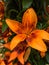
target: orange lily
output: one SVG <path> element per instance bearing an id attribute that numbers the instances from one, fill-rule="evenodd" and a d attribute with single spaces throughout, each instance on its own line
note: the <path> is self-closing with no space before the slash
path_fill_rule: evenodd
<path id="1" fill-rule="evenodd" d="M 10 43 L 5 43 L 7 44 L 3 44 L 4 47 L 10 50 Z"/>
<path id="2" fill-rule="evenodd" d="M 45 57 L 46 53 L 44 52 L 40 52 L 40 54 L 42 58 Z"/>
<path id="3" fill-rule="evenodd" d="M 2 2 L 0 2 L 0 21 L 4 16 L 4 3 Z"/>
<path id="4" fill-rule="evenodd" d="M 2 59 L 0 65 L 6 65 L 4 61 Z M 12 61 L 11 63 L 7 64 L 9 65 L 13 65 Z"/>
<path id="5" fill-rule="evenodd" d="M 24 14 L 22 18 L 22 23 L 19 22 L 14 20 L 11 20 L 11 19 L 6 19 L 6 22 L 9 27 L 13 32 L 17 34 L 12 40 L 10 45 L 10 49 L 13 50 L 15 47 L 17 47 L 18 44 L 24 41 L 24 40 L 26 40 L 27 44 L 26 44 L 28 48 L 29 46 L 41 52 L 46 52 L 47 50 L 46 44 L 44 43 L 43 38 L 44 40 L 49 40 L 49 33 L 46 32 L 46 31 L 43 30 L 35 30 L 36 27 L 36 24 L 37 24 L 37 16 L 33 8 L 30 8 L 26 10 L 26 12 Z M 24 54 L 22 53 L 21 54 L 16 51 L 14 52 L 14 51 L 12 52 L 9 60 L 11 61 L 12 60 L 15 59 L 17 57 L 19 61 L 23 64 L 24 64 L 24 58 L 21 58 Z M 13 55 L 15 54 L 18 54 L 14 57 Z M 22 56 L 20 57 L 19 54 Z M 22 59 L 22 61 L 19 60 Z M 13 56 L 13 59 L 12 56 Z M 23 45 L 22 46 L 23 46 Z M 22 55 L 21 55 L 22 54 Z M 12 58 L 12 59 L 11 58 Z"/>
<path id="6" fill-rule="evenodd" d="M 5 62 L 2 60 L 0 60 L 1 61 L 0 65 L 5 65 Z"/>

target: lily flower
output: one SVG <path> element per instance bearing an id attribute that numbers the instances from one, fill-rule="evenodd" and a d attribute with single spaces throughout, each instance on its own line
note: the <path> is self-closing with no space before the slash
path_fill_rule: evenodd
<path id="1" fill-rule="evenodd" d="M 0 60 L 0 65 L 5 65 L 5 62 L 2 60 Z"/>
<path id="2" fill-rule="evenodd" d="M 4 16 L 4 4 L 1 0 L 0 5 L 0 21 Z"/>
<path id="3" fill-rule="evenodd" d="M 49 33 L 43 30 L 38 30 L 38 29 L 36 29 L 37 21 L 39 21 L 37 20 L 37 16 L 36 13 L 33 8 L 30 8 L 25 11 L 22 18 L 22 23 L 19 22 L 14 20 L 16 20 L 6 19 L 6 22 L 10 29 L 13 31 L 14 33 L 18 34 L 12 39 L 12 41 L 10 42 L 10 49 L 12 52 L 10 56 L 9 63 L 11 60 L 14 60 L 15 58 L 18 58 L 18 59 L 21 63 L 24 64 L 24 57 L 23 57 L 25 52 L 25 50 L 23 52 L 19 53 L 18 50 L 20 46 L 23 47 L 25 45 L 25 40 L 27 44 L 26 44 L 26 49 L 27 47 L 31 47 L 41 52 L 46 52 L 47 51 L 47 47 L 43 40 L 49 40 Z M 18 46 L 18 49 L 17 50 L 14 50 Z M 23 42 L 23 45 L 22 42 Z M 21 46 L 22 43 L 22 46 Z M 20 44 L 20 45 L 19 45 Z M 22 48 L 23 49 L 23 48 Z"/>

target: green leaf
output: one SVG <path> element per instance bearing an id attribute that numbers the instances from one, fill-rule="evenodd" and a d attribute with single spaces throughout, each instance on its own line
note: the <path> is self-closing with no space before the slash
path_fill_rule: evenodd
<path id="1" fill-rule="evenodd" d="M 42 23 L 38 22 L 37 24 L 37 28 L 40 29 L 42 29 Z"/>
<path id="2" fill-rule="evenodd" d="M 37 50 L 33 49 L 32 50 L 28 60 L 32 65 L 45 65 L 45 62 L 43 58 L 41 58 L 40 54 Z"/>
<path id="3" fill-rule="evenodd" d="M 0 39 L 0 45 L 2 43 L 3 44 L 6 42 L 2 39 Z"/>
<path id="4" fill-rule="evenodd" d="M 44 25 L 43 23 L 42 29 L 46 29 L 49 25 L 49 24 L 45 23 Z"/>
<path id="5" fill-rule="evenodd" d="M 3 0 L 1 1 L 8 2 L 9 2 L 9 0 Z"/>
<path id="6" fill-rule="evenodd" d="M 46 59 L 49 64 L 49 52 L 47 52 L 46 55 Z"/>
<path id="7" fill-rule="evenodd" d="M 34 65 L 39 65 L 37 63 L 40 59 L 39 52 L 37 50 L 33 49 L 31 49 L 31 53 L 28 60 L 30 63 Z"/>
<path id="8" fill-rule="evenodd" d="M 5 21 L 6 20 L 2 20 L 2 24 L 3 22 L 2 27 L 2 33 L 4 33 L 7 29 L 8 27 Z"/>
<path id="9" fill-rule="evenodd" d="M 9 18 L 14 19 L 16 19 L 16 17 L 18 13 L 18 11 L 14 9 L 10 9 L 8 12 L 8 14 Z M 13 15 L 13 16 L 12 17 L 12 15 Z"/>
<path id="10" fill-rule="evenodd" d="M 33 1 L 34 0 L 22 0 L 22 5 L 23 9 L 26 9 L 31 6 L 31 5 Z"/>
<path id="11" fill-rule="evenodd" d="M 38 65 L 45 65 L 45 62 L 41 57 L 39 61 L 38 59 Z"/>

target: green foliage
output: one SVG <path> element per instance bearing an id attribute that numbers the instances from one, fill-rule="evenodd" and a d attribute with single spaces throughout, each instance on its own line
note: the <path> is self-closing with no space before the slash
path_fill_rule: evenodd
<path id="1" fill-rule="evenodd" d="M 37 24 L 37 28 L 40 29 L 46 29 L 49 25 L 49 24 L 48 24 L 45 22 L 38 22 Z"/>
<path id="2" fill-rule="evenodd" d="M 27 8 L 32 7 L 34 8 L 38 16 L 42 16 L 41 17 L 42 22 L 43 20 L 44 19 L 48 20 L 49 18 L 49 17 L 45 14 L 48 14 L 49 15 L 46 10 L 46 6 L 48 5 L 46 5 L 48 1 L 47 2 L 44 0 L 36 0 L 38 1 L 34 0 L 20 0 L 22 1 L 18 0 L 9 0 L 11 1 L 7 0 L 8 1 L 5 0 L 5 3 L 7 3 L 5 7 L 7 8 L 5 10 L 6 14 L 5 12 L 6 15 L 5 16 L 9 18 L 14 19 L 20 21 L 22 20 L 22 17 L 23 13 Z M 45 18 L 44 15 L 46 15 L 48 17 Z"/>
<path id="3" fill-rule="evenodd" d="M 47 51 L 46 55 L 46 59 L 49 64 L 49 51 Z"/>
<path id="4" fill-rule="evenodd" d="M 22 6 L 24 10 L 25 8 L 25 10 L 30 7 L 33 1 L 34 0 L 22 0 Z"/>
<path id="5" fill-rule="evenodd" d="M 41 57 L 38 51 L 34 49 L 32 49 L 30 56 L 28 60 L 32 65 L 45 65 L 45 63 L 43 62 L 45 62 Z"/>
<path id="6" fill-rule="evenodd" d="M 0 39 L 0 44 L 4 44 L 6 42 L 2 39 Z"/>
<path id="7" fill-rule="evenodd" d="M 2 33 L 4 33 L 7 29 L 8 27 L 6 23 L 5 24 L 5 20 L 2 20 Z"/>

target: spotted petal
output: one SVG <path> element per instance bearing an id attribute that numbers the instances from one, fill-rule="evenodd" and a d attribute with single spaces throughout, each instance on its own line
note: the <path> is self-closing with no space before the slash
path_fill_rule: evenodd
<path id="1" fill-rule="evenodd" d="M 17 34 L 22 33 L 22 27 L 21 23 L 20 23 L 17 21 L 9 19 L 6 19 L 6 22 L 10 29 Z"/>
<path id="2" fill-rule="evenodd" d="M 13 65 L 12 61 L 11 63 L 7 64 L 9 65 Z"/>
<path id="3" fill-rule="evenodd" d="M 4 47 L 10 50 L 10 43 L 7 43 L 3 45 Z"/>
<path id="4" fill-rule="evenodd" d="M 10 57 L 8 61 L 9 62 L 15 59 L 18 55 L 19 54 L 15 51 L 13 51 L 10 55 Z"/>
<path id="5" fill-rule="evenodd" d="M 33 48 L 42 52 L 46 52 L 47 50 L 47 48 L 45 44 L 42 39 L 37 37 L 38 38 L 36 38 L 29 40 L 28 41 L 28 45 Z"/>
<path id="6" fill-rule="evenodd" d="M 37 16 L 33 8 L 30 8 L 26 10 L 24 14 L 22 19 L 22 23 L 24 26 L 24 31 L 25 29 L 24 34 L 25 32 L 28 33 L 29 32 L 36 27 L 37 21 Z"/>
<path id="7" fill-rule="evenodd" d="M 3 60 L 0 65 L 5 65 L 5 62 Z"/>
<path id="8" fill-rule="evenodd" d="M 24 57 L 24 52 L 22 52 L 22 53 L 18 55 L 18 59 L 22 65 L 23 63 L 24 65 L 24 60 L 23 55 Z"/>
<path id="9" fill-rule="evenodd" d="M 25 34 L 19 34 L 17 35 L 13 38 L 11 42 L 10 49 L 12 50 L 21 42 L 25 40 L 26 36 Z"/>
<path id="10" fill-rule="evenodd" d="M 45 40 L 49 40 L 49 33 L 43 30 L 36 30 L 31 33 L 35 33 L 38 37 L 40 37 Z"/>

